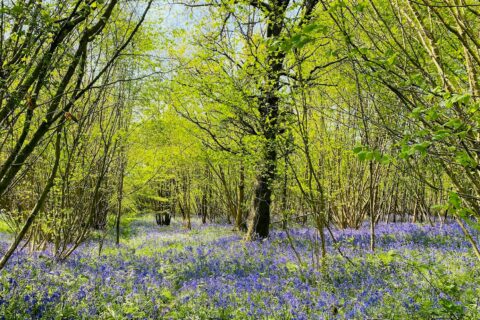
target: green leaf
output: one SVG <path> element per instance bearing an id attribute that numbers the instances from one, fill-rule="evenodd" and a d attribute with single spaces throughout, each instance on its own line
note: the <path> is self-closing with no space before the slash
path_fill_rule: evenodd
<path id="1" fill-rule="evenodd" d="M 19 15 L 23 13 L 24 12 L 24 8 L 23 5 L 19 4 L 17 4 L 12 7 L 10 12 L 14 15 Z"/>
<path id="2" fill-rule="evenodd" d="M 439 129 L 433 133 L 433 135 L 432 139 L 435 141 L 443 140 L 451 135 L 451 130 L 447 129 Z"/>
<path id="3" fill-rule="evenodd" d="M 437 120 L 440 116 L 436 108 L 434 109 L 428 110 L 425 117 L 427 121 L 433 121 Z"/>
<path id="4" fill-rule="evenodd" d="M 168 301 L 172 300 L 173 299 L 173 295 L 167 288 L 163 288 L 165 289 L 162 289 L 161 294 L 164 299 Z"/>
<path id="5" fill-rule="evenodd" d="M 381 162 L 382 156 L 381 152 L 377 150 L 374 150 L 373 153 L 373 158 L 376 160 L 374 161 Z"/>
<path id="6" fill-rule="evenodd" d="M 418 151 L 421 155 L 425 155 L 427 153 L 427 149 L 431 144 L 430 142 L 426 141 L 423 142 L 418 144 L 413 145 L 413 149 L 416 151 Z"/>
<path id="7" fill-rule="evenodd" d="M 357 154 L 357 155 L 360 161 L 362 161 L 366 160 L 368 152 L 369 151 L 362 151 Z"/>
<path id="8" fill-rule="evenodd" d="M 454 192 L 450 192 L 449 195 L 448 203 L 449 203 L 451 209 L 459 209 L 461 206 L 461 199 L 458 194 Z"/>
<path id="9" fill-rule="evenodd" d="M 305 26 L 302 30 L 305 33 L 324 33 L 329 30 L 327 26 L 316 23 L 312 23 Z"/>
<path id="10" fill-rule="evenodd" d="M 395 260 L 395 258 L 399 256 L 399 254 L 394 250 L 389 250 L 389 251 L 385 253 L 381 253 L 377 254 L 378 257 L 384 264 L 389 265 Z"/>
<path id="11" fill-rule="evenodd" d="M 463 124 L 463 123 L 460 119 L 456 118 L 452 118 L 454 119 L 451 119 L 443 125 L 446 127 L 455 129 L 459 129 Z"/>
<path id="12" fill-rule="evenodd" d="M 353 7 L 354 10 L 358 12 L 363 12 L 367 6 L 365 3 L 361 2 L 357 3 L 359 4 L 354 4 Z"/>
<path id="13" fill-rule="evenodd" d="M 285 265 L 289 272 L 295 272 L 299 270 L 301 268 L 298 265 L 292 262 L 287 262 Z"/>
<path id="14" fill-rule="evenodd" d="M 465 94 L 461 95 L 453 95 L 451 99 L 453 103 L 459 103 L 466 104 L 470 101 L 471 97 L 471 95 L 469 94 Z"/>
<path id="15" fill-rule="evenodd" d="M 391 66 L 391 65 L 395 64 L 397 56 L 398 56 L 398 53 L 395 53 L 389 57 L 386 61 L 387 65 Z"/>
<path id="16" fill-rule="evenodd" d="M 356 155 L 357 154 L 363 150 L 365 148 L 362 146 L 358 146 L 354 148 L 353 151 Z"/>
<path id="17" fill-rule="evenodd" d="M 393 160 L 391 156 L 387 155 L 382 155 L 381 160 L 380 158 L 380 163 L 384 164 L 388 164 L 392 162 L 392 160 Z"/>
<path id="18" fill-rule="evenodd" d="M 366 160 L 369 160 L 370 161 L 374 159 L 374 152 L 370 151 L 369 150 L 366 154 Z"/>
<path id="19" fill-rule="evenodd" d="M 414 117 L 418 117 L 423 113 L 424 113 L 426 109 L 422 107 L 417 107 L 412 110 L 412 114 Z"/>
<path id="20" fill-rule="evenodd" d="M 462 152 L 458 152 L 455 157 L 455 161 L 464 167 L 476 168 L 477 166 L 477 164 L 475 160 L 469 156 L 469 154 L 465 151 L 460 151 Z"/>

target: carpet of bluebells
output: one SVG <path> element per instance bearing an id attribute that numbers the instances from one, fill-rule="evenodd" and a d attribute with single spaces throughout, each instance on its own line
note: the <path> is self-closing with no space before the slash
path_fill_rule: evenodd
<path id="1" fill-rule="evenodd" d="M 104 243 L 102 254 L 98 254 L 98 240 L 84 244 L 65 262 L 55 262 L 48 250 L 34 253 L 18 252 L 0 274 L 0 318 L 9 319 L 272 319 L 480 319 L 480 269 L 460 228 L 453 224 L 431 226 L 410 224 L 382 224 L 378 226 L 378 249 L 374 254 L 368 250 L 369 238 L 368 229 L 333 231 L 337 243 L 327 236 L 328 256 L 321 263 L 317 263 L 318 237 L 316 230 L 298 227 L 287 232 L 276 229 L 268 240 L 248 243 L 242 241 L 242 235 L 231 230 L 231 226 L 194 223 L 192 230 L 185 230 L 178 221 L 167 227 L 157 227 L 153 221 L 146 218 L 133 223 L 131 234 L 118 249 L 113 243 Z M 8 235 L 0 234 L 0 249 L 4 252 L 10 240 Z"/>

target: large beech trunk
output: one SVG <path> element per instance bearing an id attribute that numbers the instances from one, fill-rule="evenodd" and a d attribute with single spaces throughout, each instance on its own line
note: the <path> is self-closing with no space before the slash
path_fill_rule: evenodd
<path id="1" fill-rule="evenodd" d="M 267 141 L 267 145 L 263 160 L 265 164 L 256 178 L 256 182 L 254 192 L 250 216 L 251 220 L 247 236 L 249 240 L 259 237 L 260 238 L 265 238 L 269 236 L 270 214 L 270 210 L 272 191 L 273 181 L 275 177 L 275 173 L 277 156 L 275 145 L 275 136 L 273 133 Z"/>
<path id="2" fill-rule="evenodd" d="M 253 203 L 251 211 L 252 222 L 249 229 L 248 236 L 250 239 L 254 237 L 266 238 L 269 234 L 270 214 L 271 194 L 270 185 L 262 175 L 258 175 L 256 185 L 255 187 Z"/>

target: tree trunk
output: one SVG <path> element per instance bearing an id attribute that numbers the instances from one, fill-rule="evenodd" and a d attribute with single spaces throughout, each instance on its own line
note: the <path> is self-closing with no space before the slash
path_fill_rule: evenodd
<path id="1" fill-rule="evenodd" d="M 245 230 L 243 218 L 243 207 L 245 195 L 245 178 L 244 167 L 243 163 L 241 163 L 239 173 L 240 177 L 239 178 L 238 193 L 238 197 L 236 219 L 236 228 L 239 230 Z"/>
<path id="2" fill-rule="evenodd" d="M 263 154 L 263 158 L 260 164 L 260 173 L 257 175 L 251 212 L 251 223 L 248 230 L 247 239 L 252 239 L 256 237 L 264 238 L 268 237 L 270 220 L 270 208 L 273 182 L 275 177 L 276 164 L 277 160 L 276 140 L 279 128 L 279 94 L 281 86 L 280 81 L 280 75 L 283 69 L 283 65 L 286 54 L 283 50 L 272 48 L 266 59 L 267 64 L 266 81 L 261 88 L 262 96 L 259 102 L 258 109 L 264 129 L 263 136 L 265 138 Z M 290 0 L 279 0 L 277 1 L 272 1 L 272 11 L 268 13 L 267 34 L 267 39 L 278 39 L 281 35 L 285 21 L 285 14 Z"/>
<path id="3" fill-rule="evenodd" d="M 247 239 L 253 239 L 257 237 L 264 238 L 268 237 L 269 233 L 270 216 L 271 192 L 270 188 L 270 184 L 267 179 L 262 173 L 257 177 L 257 181 L 255 186 L 253 203 L 252 207 L 251 212 L 252 221 L 249 227 Z"/>
<path id="4" fill-rule="evenodd" d="M 282 227 L 284 230 L 287 229 L 287 218 L 288 220 L 287 211 L 287 192 L 288 176 L 287 172 L 288 168 L 287 162 L 288 164 L 288 153 L 286 150 L 284 158 L 284 172 L 282 190 L 282 202 L 281 200 L 282 206 L 282 214 L 283 218 L 282 223 Z"/>
<path id="5" fill-rule="evenodd" d="M 119 245 L 120 243 L 120 231 L 121 215 L 122 209 L 123 193 L 124 181 L 125 165 L 125 161 L 123 152 L 123 148 L 122 147 L 121 153 L 121 157 L 122 157 L 120 165 L 119 185 L 118 190 L 117 212 L 116 219 L 116 244 Z"/>
<path id="6" fill-rule="evenodd" d="M 42 193 L 35 206 L 31 212 L 24 225 L 9 248 L 0 261 L 0 270 L 3 269 L 6 264 L 32 225 L 36 217 L 41 210 L 52 187 L 53 187 L 60 160 L 60 149 L 61 125 L 57 133 L 55 148 L 55 161 L 46 185 Z"/>
<path id="7" fill-rule="evenodd" d="M 266 136 L 270 138 L 267 141 L 260 173 L 257 175 L 256 180 L 251 211 L 251 221 L 246 239 L 250 240 L 258 237 L 265 238 L 269 236 L 270 214 L 270 210 L 272 191 L 273 182 L 275 175 L 277 155 L 275 141 L 275 132 L 271 132 Z"/>

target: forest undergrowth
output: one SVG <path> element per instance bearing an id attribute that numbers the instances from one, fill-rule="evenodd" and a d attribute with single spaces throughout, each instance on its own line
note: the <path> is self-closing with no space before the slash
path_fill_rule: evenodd
<path id="1" fill-rule="evenodd" d="M 99 239 L 83 244 L 67 261 L 56 263 L 48 249 L 30 255 L 24 250 L 16 252 L 10 263 L 1 273 L 0 294 L 0 312 L 4 319 L 88 319 L 93 317 L 103 319 L 308 319 L 316 318 L 329 319 L 424 319 L 431 318 L 472 319 L 480 317 L 480 271 L 469 246 L 459 227 L 453 224 L 423 225 L 404 223 L 378 225 L 377 252 L 369 252 L 369 235 L 367 226 L 358 229 L 334 230 L 335 244 L 330 235 L 327 239 L 328 256 L 322 261 L 318 256 L 318 235 L 314 229 L 298 226 L 289 231 L 273 230 L 269 239 L 257 242 L 243 242 L 242 234 L 232 231 L 232 225 L 192 223 L 192 230 L 186 230 L 178 220 L 168 227 L 157 227 L 150 216 L 132 221 L 131 232 L 119 248 L 107 237 L 99 254 Z M 9 235 L 1 234 L 1 245 L 4 249 L 8 245 Z"/>

